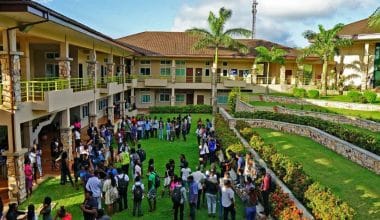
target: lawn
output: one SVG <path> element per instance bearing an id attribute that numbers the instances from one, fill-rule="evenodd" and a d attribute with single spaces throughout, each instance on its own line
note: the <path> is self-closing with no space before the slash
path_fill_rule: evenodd
<path id="1" fill-rule="evenodd" d="M 156 139 L 142 140 L 141 143 L 147 154 L 147 159 L 143 165 L 144 173 L 146 173 L 147 163 L 150 158 L 155 158 L 155 166 L 159 174 L 163 176 L 165 168 L 165 165 L 169 159 L 174 159 L 176 163 L 176 173 L 179 174 L 179 156 L 181 153 L 185 154 L 191 169 L 194 170 L 198 163 L 198 148 L 196 143 L 195 128 L 196 122 L 200 117 L 204 122 L 206 118 L 212 119 L 212 115 L 200 114 L 192 114 L 192 127 L 186 143 L 181 139 L 172 143 Z M 59 185 L 59 179 L 51 179 L 40 185 L 38 189 L 33 194 L 32 198 L 27 200 L 23 205 L 25 206 L 30 203 L 40 204 L 45 196 L 48 195 L 52 197 L 53 201 L 58 203 L 53 213 L 61 206 L 64 205 L 75 217 L 74 219 L 82 219 L 82 213 L 79 208 L 79 204 L 83 202 L 83 195 L 82 190 L 77 191 L 68 185 L 63 186 Z M 170 198 L 167 195 L 163 198 L 158 198 L 157 203 L 157 210 L 153 213 L 148 213 L 148 203 L 145 199 L 143 202 L 143 207 L 144 216 L 139 218 L 140 219 L 154 219 L 158 220 L 163 219 L 172 219 L 172 203 Z M 138 219 L 133 217 L 132 214 L 133 201 L 129 199 L 129 209 L 120 213 L 114 214 L 111 218 L 116 220 L 120 219 Z M 201 208 L 201 210 L 197 212 L 197 219 L 208 219 L 207 214 L 207 208 Z M 237 219 L 243 219 L 242 214 L 242 204 L 236 196 L 238 203 L 238 207 Z M 154 114 L 158 117 L 162 117 L 165 121 L 168 116 L 172 117 L 177 115 L 169 114 Z M 188 204 L 185 205 L 185 216 L 187 216 L 189 212 Z M 145 176 L 143 182 L 146 187 L 147 185 L 147 178 Z M 132 185 L 132 182 L 129 183 L 129 189 Z M 129 198 L 132 198 L 130 193 Z"/>
<path id="2" fill-rule="evenodd" d="M 376 111 L 367 111 L 353 110 L 336 108 L 326 107 L 322 107 L 314 105 L 306 105 L 288 104 L 276 102 L 275 102 L 253 101 L 249 103 L 254 106 L 266 106 L 270 107 L 275 106 L 283 106 L 290 109 L 301 110 L 319 112 L 327 113 L 338 114 L 357 117 L 372 120 L 380 120 L 380 112 Z"/>
<path id="3" fill-rule="evenodd" d="M 255 128 L 254 130 L 261 135 L 266 143 L 274 145 L 279 152 L 302 164 L 306 173 L 313 179 L 330 188 L 334 193 L 340 197 L 356 210 L 356 214 L 355 219 L 380 219 L 380 176 L 352 162 L 308 138 L 268 129 Z"/>

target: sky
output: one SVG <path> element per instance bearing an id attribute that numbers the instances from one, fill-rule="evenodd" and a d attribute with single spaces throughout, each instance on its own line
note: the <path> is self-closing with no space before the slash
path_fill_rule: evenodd
<path id="1" fill-rule="evenodd" d="M 112 37 L 117 38 L 144 31 L 183 31 L 189 28 L 196 27 L 207 28 L 207 18 L 210 11 L 217 13 L 219 8 L 224 7 L 232 10 L 232 19 L 226 24 L 226 28 L 244 28 L 251 29 L 252 23 L 252 0 L 35 0 L 38 2 L 68 17 L 78 21 L 94 29 Z M 369 17 L 380 4 L 380 0 L 258 0 L 258 7 L 256 37 L 294 47 L 302 47 L 307 45 L 307 41 L 301 36 L 305 30 L 317 30 L 318 24 L 330 28 L 339 23 L 346 24 Z"/>

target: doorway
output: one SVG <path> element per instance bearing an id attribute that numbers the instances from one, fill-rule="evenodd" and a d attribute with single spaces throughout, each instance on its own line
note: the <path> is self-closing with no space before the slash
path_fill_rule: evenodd
<path id="1" fill-rule="evenodd" d="M 291 83 L 292 74 L 292 70 L 286 70 L 285 73 L 285 80 L 286 84 L 290 85 Z"/>
<path id="2" fill-rule="evenodd" d="M 193 83 L 193 68 L 187 68 L 186 71 L 186 83 Z"/>
<path id="3" fill-rule="evenodd" d="M 204 105 L 204 95 L 197 95 L 197 105 Z"/>
<path id="4" fill-rule="evenodd" d="M 194 97 L 194 94 L 187 94 L 186 97 L 186 105 L 193 105 L 194 103 L 194 99 L 193 101 Z"/>
<path id="5" fill-rule="evenodd" d="M 202 81 L 202 68 L 196 68 L 195 75 L 195 82 L 197 83 L 201 83 Z"/>

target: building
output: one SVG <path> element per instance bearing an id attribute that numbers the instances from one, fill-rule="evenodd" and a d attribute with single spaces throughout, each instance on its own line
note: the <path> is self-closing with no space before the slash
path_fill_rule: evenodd
<path id="1" fill-rule="evenodd" d="M 26 194 L 23 167 L 25 155 L 34 142 L 44 142 L 45 152 L 50 152 L 49 140 L 54 137 L 58 137 L 62 140 L 64 149 L 72 155 L 72 135 L 71 126 L 74 121 L 80 121 L 83 129 L 91 123 L 100 123 L 107 119 L 113 121 L 126 114 L 128 105 L 136 105 L 140 110 L 155 105 L 174 105 L 211 104 L 211 71 L 213 52 L 212 48 L 196 51 L 192 47 L 197 38 L 186 33 L 176 32 L 145 32 L 129 36 L 116 40 L 35 2 L 23 0 L 10 1 L 0 0 L 0 92 L 0 147 L 2 151 L 0 175 L 0 186 L 5 185 L 5 189 L 0 194 L 3 198 L 9 196 L 10 201 L 24 201 Z M 248 46 L 251 52 L 247 54 L 241 54 L 232 50 L 221 48 L 217 72 L 218 104 L 227 103 L 227 94 L 234 87 L 240 87 L 243 91 L 256 92 L 263 92 L 267 86 L 272 90 L 279 91 L 287 90 L 296 84 L 310 86 L 317 84 L 322 67 L 320 59 L 310 57 L 303 66 L 297 65 L 296 61 L 297 51 L 291 48 L 263 40 L 248 40 L 239 40 Z M 256 46 L 279 47 L 288 51 L 285 65 L 271 64 L 254 64 Z M 45 154 L 43 163 L 50 163 L 50 154 Z"/>
<path id="2" fill-rule="evenodd" d="M 356 74 L 359 76 L 353 80 L 355 85 L 360 86 L 362 90 L 368 89 L 380 86 L 380 32 L 373 29 L 368 26 L 368 18 L 345 25 L 339 34 L 342 37 L 352 39 L 353 45 L 347 48 L 340 49 L 340 56 L 336 56 L 335 60 L 337 64 L 337 71 L 341 72 L 345 75 Z"/>

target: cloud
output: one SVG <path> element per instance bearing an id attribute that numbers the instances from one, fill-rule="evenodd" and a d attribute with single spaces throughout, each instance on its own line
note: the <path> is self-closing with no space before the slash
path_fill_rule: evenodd
<path id="1" fill-rule="evenodd" d="M 309 29 L 315 29 L 320 23 L 328 27 L 341 22 L 358 20 L 370 15 L 378 3 L 374 0 L 286 0 L 258 0 L 259 4 L 258 6 L 257 25 L 257 37 L 281 43 L 292 46 L 302 46 L 306 44 L 306 40 L 302 39 L 302 32 Z M 225 7 L 233 10 L 232 18 L 226 26 L 226 28 L 237 27 L 241 27 L 251 29 L 252 22 L 251 5 L 252 0 L 209 0 L 207 1 L 196 1 L 192 3 L 188 2 L 182 5 L 175 18 L 172 29 L 174 31 L 183 31 L 192 27 L 200 27 L 207 28 L 207 17 L 210 11 L 217 12 L 220 7 Z"/>

